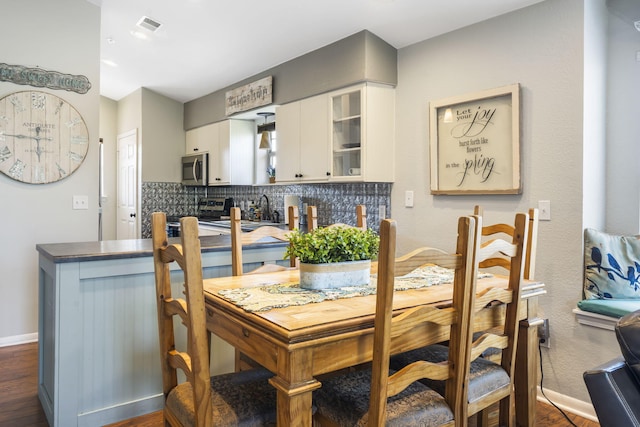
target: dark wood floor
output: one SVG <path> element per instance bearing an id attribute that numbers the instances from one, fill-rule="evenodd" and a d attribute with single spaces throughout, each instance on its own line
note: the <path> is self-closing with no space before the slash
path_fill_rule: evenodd
<path id="1" fill-rule="evenodd" d="M 0 348 L 0 427 L 49 427 L 37 395 L 37 343 L 26 344 Z M 537 406 L 536 427 L 562 427 L 571 425 L 558 410 L 551 406 L 539 402 Z M 155 412 L 143 416 L 112 424 L 108 427 L 163 427 L 162 412 Z M 578 417 L 572 414 L 567 414 L 577 427 L 599 427 L 598 423 Z M 469 427 L 475 427 L 475 423 L 471 422 Z"/>

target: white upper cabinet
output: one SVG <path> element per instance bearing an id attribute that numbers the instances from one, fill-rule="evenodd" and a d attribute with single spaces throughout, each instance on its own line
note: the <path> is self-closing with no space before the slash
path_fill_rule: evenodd
<path id="1" fill-rule="evenodd" d="M 330 171 L 329 159 L 328 112 L 328 99 L 326 95 L 320 95 L 283 105 L 276 109 L 276 117 L 278 141 L 278 149 L 276 175 L 276 182 L 325 182 L 329 179 Z"/>
<path id="2" fill-rule="evenodd" d="M 279 106 L 276 110 L 278 139 L 277 182 L 394 182 L 394 155 L 395 89 L 390 86 L 367 83 Z"/>
<path id="3" fill-rule="evenodd" d="M 331 181 L 340 182 L 348 181 L 393 182 L 394 178 L 395 150 L 394 145 L 395 91 L 393 87 L 369 83 L 330 93 L 331 141 Z"/>
<path id="4" fill-rule="evenodd" d="M 215 123 L 191 130 L 186 132 L 186 154 L 209 152 L 209 185 L 249 185 L 253 183 L 253 160 L 254 152 L 253 147 L 255 140 L 255 125 L 253 121 L 243 120 L 227 120 Z"/>

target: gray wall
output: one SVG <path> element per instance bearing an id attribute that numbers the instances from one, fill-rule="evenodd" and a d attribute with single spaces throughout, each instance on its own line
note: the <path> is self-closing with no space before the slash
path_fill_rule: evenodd
<path id="1" fill-rule="evenodd" d="M 107 199 L 103 201 L 102 212 L 102 234 L 103 240 L 111 240 L 116 239 L 116 224 L 117 178 L 115 173 L 117 164 L 117 102 L 105 97 L 100 96 L 100 137 L 103 138 L 104 166 L 104 193 Z"/>
<path id="2" fill-rule="evenodd" d="M 181 166 L 179 160 L 185 153 L 185 133 L 183 129 L 183 104 L 147 89 L 142 89 L 142 103 L 141 108 L 143 137 L 141 141 L 142 151 L 142 181 L 156 181 L 181 182 Z"/>
<path id="3" fill-rule="evenodd" d="M 456 217 L 469 214 L 476 203 L 483 204 L 486 222 L 510 221 L 514 211 L 524 211 L 537 205 L 538 200 L 550 200 L 552 221 L 540 223 L 536 277 L 546 283 L 548 294 L 541 298 L 541 313 L 550 319 L 551 349 L 543 349 L 545 387 L 571 397 L 590 402 L 581 377 L 583 371 L 616 355 L 617 347 L 612 333 L 578 325 L 571 311 L 581 297 L 582 261 L 583 200 L 592 197 L 587 191 L 583 192 L 583 133 L 592 132 L 586 140 L 599 147 L 604 136 L 582 119 L 585 113 L 584 96 L 603 106 L 606 100 L 598 89 L 583 92 L 585 81 L 584 24 L 588 22 L 601 29 L 604 0 L 589 1 L 594 10 L 585 11 L 584 3 L 572 0 L 549 0 L 530 7 L 401 49 L 398 53 L 399 76 L 396 97 L 396 180 L 392 194 L 392 208 L 398 224 L 399 251 L 404 252 L 424 243 L 453 250 Z M 519 195 L 485 196 L 433 196 L 429 194 L 428 117 L 429 101 L 517 82 L 521 84 L 521 147 L 523 192 Z M 404 190 L 415 190 L 415 208 L 403 208 Z M 589 81 L 598 84 L 600 71 L 589 73 Z M 596 170 L 602 169 L 603 158 L 592 156 Z M 601 49 L 589 53 L 589 59 L 597 58 Z"/>
<path id="4" fill-rule="evenodd" d="M 31 185 L 17 182 L 0 173 L 0 192 L 2 203 L 0 217 L 3 228 L 0 251 L 1 288 L 3 297 L 0 302 L 0 346 L 22 338 L 29 339 L 38 329 L 37 319 L 38 259 L 35 247 L 37 243 L 97 240 L 98 216 L 97 212 L 98 176 L 99 63 L 100 9 L 84 0 L 59 0 L 54 2 L 37 0 L 22 0 L 2 2 L 3 23 L 0 27 L 0 47 L 2 62 L 87 76 L 92 85 L 90 92 L 83 94 L 59 90 L 37 89 L 54 93 L 71 103 L 80 112 L 87 124 L 90 138 L 88 153 L 83 163 L 75 173 L 59 182 L 42 185 Z M 30 86 L 0 82 L 0 97 L 12 92 L 36 89 Z M 73 195 L 89 195 L 89 210 L 71 210 Z"/>
<path id="5" fill-rule="evenodd" d="M 223 89 L 186 103 L 185 107 L 184 128 L 190 129 L 225 119 L 225 93 L 230 89 L 239 87 L 267 76 L 273 76 L 273 103 L 279 105 L 364 81 L 372 81 L 392 85 L 397 84 L 396 49 L 369 31 L 362 31 L 353 35 L 282 64 Z"/>

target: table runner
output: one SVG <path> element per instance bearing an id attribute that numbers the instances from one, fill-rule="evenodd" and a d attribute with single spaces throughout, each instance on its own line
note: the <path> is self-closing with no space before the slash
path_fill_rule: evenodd
<path id="1" fill-rule="evenodd" d="M 296 306 L 336 299 L 372 295 L 376 293 L 377 275 L 372 274 L 369 285 L 315 290 L 300 288 L 298 282 L 280 283 L 271 283 L 265 282 L 256 287 L 231 289 L 218 291 L 218 295 L 248 312 L 258 312 L 291 306 Z M 427 265 L 418 268 L 407 274 L 395 278 L 394 290 L 399 291 L 424 288 L 436 285 L 453 283 L 454 270 L 434 265 Z M 490 273 L 479 272 L 478 279 L 492 277 Z"/>

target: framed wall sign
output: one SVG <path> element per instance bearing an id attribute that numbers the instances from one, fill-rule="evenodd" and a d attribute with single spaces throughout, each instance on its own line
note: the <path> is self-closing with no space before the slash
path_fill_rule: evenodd
<path id="1" fill-rule="evenodd" d="M 517 194 L 521 192 L 520 174 L 519 83 L 507 86 L 483 91 L 467 95 L 453 97 L 436 101 L 430 103 L 430 146 L 431 194 Z"/>

